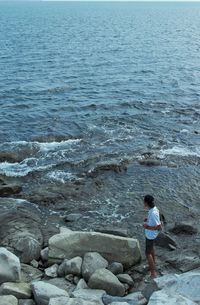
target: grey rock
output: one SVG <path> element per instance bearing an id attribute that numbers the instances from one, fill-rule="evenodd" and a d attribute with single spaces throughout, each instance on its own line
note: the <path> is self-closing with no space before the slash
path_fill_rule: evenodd
<path id="1" fill-rule="evenodd" d="M 160 290 L 163 289 L 167 291 L 167 293 L 171 295 L 176 294 L 184 297 L 194 302 L 200 302 L 200 288 L 199 290 L 200 284 L 200 271 L 190 271 L 192 272 L 187 272 L 179 275 L 175 274 L 172 274 L 166 275 L 162 277 L 156 278 L 155 281 L 157 285 Z"/>
<path id="2" fill-rule="evenodd" d="M 134 284 L 133 280 L 129 274 L 118 274 L 117 277 L 121 283 L 124 283 L 130 285 L 128 286 L 133 286 Z"/>
<path id="3" fill-rule="evenodd" d="M 30 284 L 26 283 L 21 283 L 5 282 L 7 283 L 3 283 L 0 287 L 0 295 L 12 295 L 19 299 L 26 299 L 31 297 L 32 293 L 31 289 Z"/>
<path id="4" fill-rule="evenodd" d="M 38 281 L 42 278 L 43 274 L 43 272 L 39 270 L 38 269 L 26 264 L 23 264 L 22 262 L 21 267 L 21 278 L 22 282 L 26 282 L 28 283 L 34 281 Z"/>
<path id="5" fill-rule="evenodd" d="M 40 253 L 41 258 L 43 262 L 49 261 L 48 260 L 48 254 L 49 250 L 47 246 L 46 248 L 42 249 Z"/>
<path id="6" fill-rule="evenodd" d="M 137 292 L 129 294 L 127 296 L 123 297 L 115 297 L 105 294 L 102 299 L 104 304 L 106 305 L 113 304 L 115 302 L 117 302 L 121 304 L 124 302 L 126 302 L 130 305 L 145 305 L 147 304 L 147 300 L 145 298 L 142 294 L 141 292 Z"/>
<path id="7" fill-rule="evenodd" d="M 49 240 L 49 262 L 60 262 L 67 257 L 69 259 L 78 256 L 82 257 L 85 253 L 90 252 L 96 252 L 100 253 L 103 257 L 109 261 L 117 261 L 123 264 L 127 268 L 135 264 L 140 261 L 141 257 L 140 247 L 138 240 L 131 238 L 127 238 L 110 235 L 94 232 L 73 232 L 69 233 L 59 234 L 52 236 Z"/>
<path id="8" fill-rule="evenodd" d="M 171 293 L 167 291 L 162 290 L 153 293 L 148 303 L 148 305 L 157 305 L 155 304 L 164 305 L 179 305 L 177 304 L 184 305 L 194 305 L 198 303 L 195 303 L 189 299 L 175 293 Z"/>
<path id="9" fill-rule="evenodd" d="M 114 262 L 110 264 L 107 269 L 112 272 L 112 273 L 116 275 L 118 274 L 122 274 L 123 272 L 123 266 L 122 264 L 117 262 Z"/>
<path id="10" fill-rule="evenodd" d="M 102 302 L 99 300 L 85 300 L 78 298 L 70 298 L 67 304 L 68 305 L 102 305 Z M 65 305 L 64 303 L 63 305 Z"/>
<path id="11" fill-rule="evenodd" d="M 96 289 L 100 289 L 104 290 L 109 294 L 113 296 L 122 296 L 125 294 L 125 290 L 123 284 L 121 283 L 120 282 L 115 275 L 108 270 L 103 268 L 95 271 L 91 276 L 89 280 L 88 285 L 91 288 Z"/>
<path id="12" fill-rule="evenodd" d="M 80 290 L 76 290 L 71 293 L 71 297 L 72 297 L 84 300 L 93 301 L 98 301 L 103 305 L 102 298 L 105 293 L 105 291 L 104 290 L 96 289 L 78 289 Z"/>
<path id="13" fill-rule="evenodd" d="M 72 213 L 70 214 L 69 214 L 65 216 L 64 217 L 64 221 L 69 222 L 74 222 L 79 220 L 82 216 L 82 214 L 76 213 Z"/>
<path id="14" fill-rule="evenodd" d="M 139 162 L 141 165 L 148 166 L 161 166 L 161 161 L 156 159 L 141 159 L 143 160 L 139 160 Z"/>
<path id="15" fill-rule="evenodd" d="M 40 282 L 33 282 L 32 285 L 32 289 L 34 297 L 35 300 L 38 305 L 48 305 L 50 299 L 56 297 L 61 297 L 61 296 L 65 297 L 69 297 L 69 295 L 66 291 L 56 287 L 56 286 L 50 284 L 42 281 L 38 281 Z"/>
<path id="16" fill-rule="evenodd" d="M 105 229 L 106 228 L 102 229 L 98 229 L 97 232 L 100 232 L 105 234 L 109 234 L 117 236 L 128 237 L 129 235 L 128 231 L 127 229 L 117 228 L 109 228 Z"/>
<path id="17" fill-rule="evenodd" d="M 47 279 L 42 280 L 46 283 L 48 283 L 52 285 L 56 286 L 56 287 L 66 291 L 70 294 L 71 294 L 72 290 L 73 292 L 76 286 L 71 282 L 70 282 L 64 278 L 50 278 L 48 279 Z"/>
<path id="18" fill-rule="evenodd" d="M 84 279 L 80 279 L 78 283 L 77 284 L 76 289 L 75 287 L 76 290 L 83 289 L 88 289 L 89 288 L 85 280 Z"/>
<path id="19" fill-rule="evenodd" d="M 0 284 L 6 282 L 15 282 L 20 281 L 21 275 L 21 268 L 19 258 L 5 248 L 1 247 L 0 248 Z"/>
<path id="20" fill-rule="evenodd" d="M 89 252 L 84 255 L 82 267 L 82 275 L 85 280 L 88 281 L 91 275 L 98 269 L 102 268 L 106 268 L 108 265 L 108 261 L 103 258 L 99 253 L 95 252 Z"/>
<path id="21" fill-rule="evenodd" d="M 125 302 L 114 302 L 110 303 L 110 305 L 129 305 L 129 303 Z"/>
<path id="22" fill-rule="evenodd" d="M 36 305 L 36 303 L 31 299 L 19 299 L 18 305 Z"/>
<path id="23" fill-rule="evenodd" d="M 58 274 L 58 265 L 56 264 L 53 265 L 45 269 L 45 275 L 51 278 L 56 278 Z"/>
<path id="24" fill-rule="evenodd" d="M 66 261 L 65 268 L 65 275 L 70 274 L 77 275 L 81 275 L 81 273 L 82 261 L 83 261 L 81 257 L 75 257 L 71 259 Z"/>
<path id="25" fill-rule="evenodd" d="M 0 299 L 0 305 L 18 305 L 18 301 L 17 298 L 11 295 L 6 295 L 8 296 L 1 296 Z"/>
<path id="26" fill-rule="evenodd" d="M 68 305 L 69 297 L 57 297 L 55 298 L 51 298 L 48 305 Z"/>
<path id="27" fill-rule="evenodd" d="M 180 270 L 181 272 L 185 272 L 193 270 L 199 267 L 200 267 L 200 260 L 199 256 L 193 253 L 188 252 L 179 252 L 169 258 L 165 261 L 168 263 L 176 269 Z"/>

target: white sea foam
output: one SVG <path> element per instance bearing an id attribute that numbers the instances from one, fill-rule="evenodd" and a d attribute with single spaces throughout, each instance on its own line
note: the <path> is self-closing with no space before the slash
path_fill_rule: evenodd
<path id="1" fill-rule="evenodd" d="M 166 149 L 161 150 L 159 156 L 159 157 L 163 157 L 167 155 L 174 155 L 186 157 L 193 156 L 200 157 L 200 149 L 199 147 L 195 147 L 191 148 L 180 146 L 174 146 L 174 147 Z"/>
<path id="2" fill-rule="evenodd" d="M 47 177 L 51 180 L 59 182 L 64 183 L 69 180 L 75 179 L 76 177 L 76 176 L 69 172 L 65 172 L 60 170 L 56 170 L 58 171 L 53 171 L 47 174 Z"/>
<path id="3" fill-rule="evenodd" d="M 22 177 L 26 176 L 30 173 L 36 171 L 41 171 L 49 169 L 53 167 L 54 166 L 53 164 L 49 165 L 39 166 L 37 164 L 34 166 L 29 166 L 28 164 L 28 160 L 30 159 L 26 159 L 26 160 L 20 163 L 12 163 L 6 162 L 0 163 L 0 174 L 2 174 L 11 177 Z"/>

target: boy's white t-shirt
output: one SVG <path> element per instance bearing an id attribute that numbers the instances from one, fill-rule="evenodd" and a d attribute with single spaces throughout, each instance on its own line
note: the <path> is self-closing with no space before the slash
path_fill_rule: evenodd
<path id="1" fill-rule="evenodd" d="M 156 226 L 161 224 L 160 218 L 159 211 L 156 206 L 148 210 L 148 215 L 146 223 L 149 226 Z M 159 230 L 151 230 L 145 229 L 145 234 L 146 238 L 152 240 L 154 239 L 158 236 Z"/>

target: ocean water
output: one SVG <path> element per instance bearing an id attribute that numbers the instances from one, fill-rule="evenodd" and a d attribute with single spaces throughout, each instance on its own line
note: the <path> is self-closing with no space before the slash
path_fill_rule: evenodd
<path id="1" fill-rule="evenodd" d="M 79 180 L 102 164 L 120 164 L 125 160 L 129 163 L 127 172 L 117 174 L 100 171 L 99 179 L 104 181 L 107 187 L 103 192 L 99 191 L 92 200 L 102 206 L 106 218 L 113 217 L 120 219 L 130 211 L 130 204 L 147 192 L 153 193 L 161 201 L 170 202 L 198 208 L 200 193 L 199 185 L 200 141 L 200 3 L 134 3 L 48 2 L 7 2 L 0 2 L 0 153 L 14 153 L 20 158 L 15 163 L 4 159 L 0 164 L 0 174 L 10 177 L 26 177 L 38 182 L 61 185 Z M 138 163 L 147 157 L 159 160 L 161 166 L 147 167 Z"/>

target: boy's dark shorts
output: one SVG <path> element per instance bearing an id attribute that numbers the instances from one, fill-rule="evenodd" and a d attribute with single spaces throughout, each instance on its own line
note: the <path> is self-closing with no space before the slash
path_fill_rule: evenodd
<path id="1" fill-rule="evenodd" d="M 146 250 L 145 251 L 146 255 L 153 253 L 152 252 L 154 247 L 154 243 L 155 239 L 153 239 L 151 240 L 146 238 Z"/>

